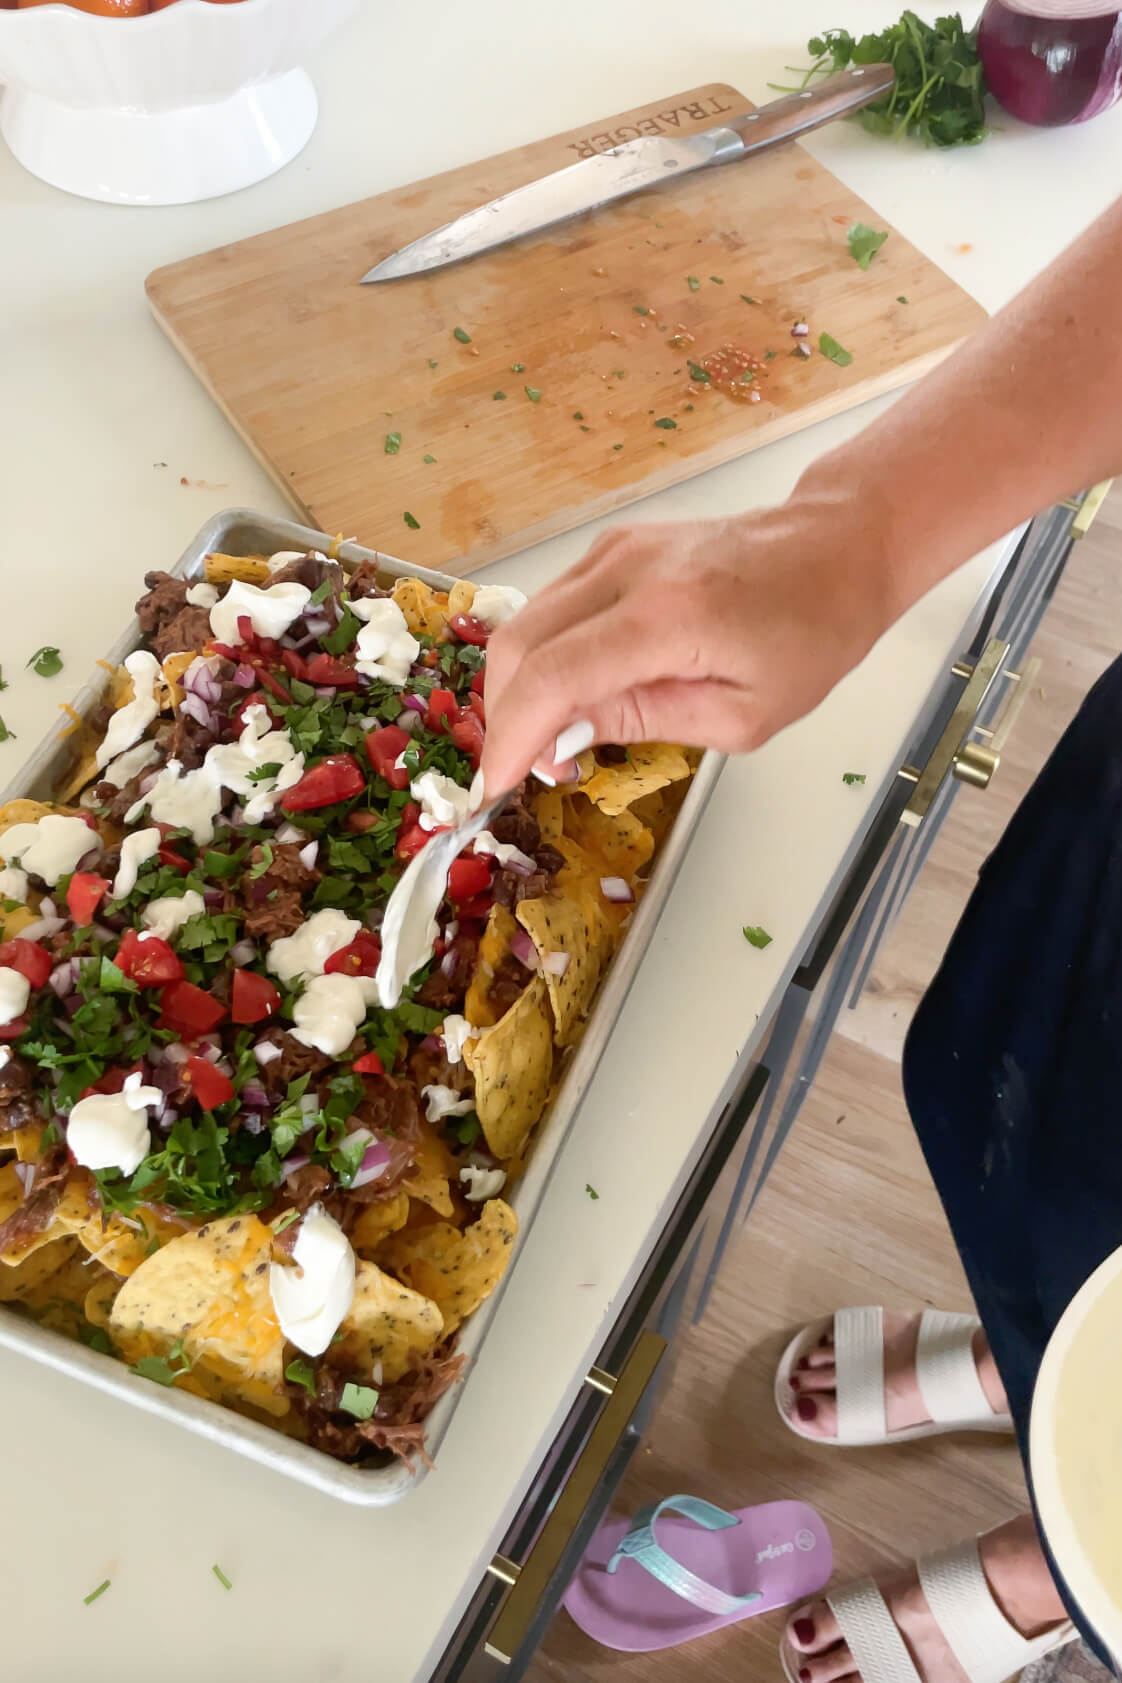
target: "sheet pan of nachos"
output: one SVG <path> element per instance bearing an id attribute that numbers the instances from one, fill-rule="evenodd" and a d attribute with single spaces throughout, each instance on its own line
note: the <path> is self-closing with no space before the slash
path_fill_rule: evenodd
<path id="1" fill-rule="evenodd" d="M 172 572 L 148 571 L 134 621 L 50 738 L 0 798 L 0 1342 L 346 1500 L 380 1504 L 400 1497 L 431 1463 L 561 1143 L 587 1087 L 722 760 L 673 743 L 584 754 L 577 786 L 552 790 L 530 780 L 451 872 L 434 952 L 393 1011 L 380 1008 L 374 983 L 382 912 L 406 861 L 461 810 L 485 739 L 487 637 L 524 599 L 512 588 L 455 581 L 283 521 L 237 510 L 214 517 Z"/>

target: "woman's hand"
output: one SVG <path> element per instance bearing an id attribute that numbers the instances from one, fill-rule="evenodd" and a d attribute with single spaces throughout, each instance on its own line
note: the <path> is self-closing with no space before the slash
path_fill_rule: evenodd
<path id="1" fill-rule="evenodd" d="M 572 775 L 571 758 L 590 744 L 667 740 L 735 752 L 749 750 L 813 708 L 863 655 L 899 611 L 877 562 L 876 528 L 852 497 L 825 495 L 726 520 L 623 527 L 602 536 L 581 562 L 492 635 L 488 651 L 486 698 L 488 725 L 483 764 L 488 795 L 516 786 L 533 766 L 557 781 Z"/>

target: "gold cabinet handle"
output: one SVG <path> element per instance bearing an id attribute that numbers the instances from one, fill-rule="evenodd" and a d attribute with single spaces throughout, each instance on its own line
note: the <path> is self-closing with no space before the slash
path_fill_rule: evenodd
<path id="1" fill-rule="evenodd" d="M 489 1572 L 511 1587 L 485 1643 L 485 1653 L 504 1664 L 510 1664 L 521 1647 L 574 1530 L 606 1472 L 611 1459 L 666 1350 L 667 1341 L 651 1331 L 643 1331 L 617 1379 L 594 1367 L 587 1382 L 610 1394 L 569 1477 L 524 1563 L 520 1566 L 500 1555 L 490 1562 Z"/>
<path id="2" fill-rule="evenodd" d="M 1014 685 L 999 721 L 991 731 L 977 726 L 977 734 L 986 739 L 983 743 L 967 741 L 962 747 L 954 765 L 953 775 L 983 789 L 988 786 L 1000 763 L 1001 755 L 1040 670 L 1041 660 L 1035 657 L 1026 662 L 1019 673 L 1008 670 L 1002 675 Z"/>
<path id="3" fill-rule="evenodd" d="M 1090 488 L 1083 498 L 1071 523 L 1071 534 L 1075 539 L 1085 536 L 1100 510 L 1113 484 L 1113 480 L 1107 480 Z"/>
<path id="4" fill-rule="evenodd" d="M 946 777 L 957 771 L 977 716 L 999 675 L 1009 651 L 1009 644 L 994 637 L 987 645 L 973 669 L 955 666 L 956 676 L 970 676 L 949 721 L 926 765 L 920 769 L 906 764 L 897 775 L 916 786 L 901 816 L 901 822 L 916 828 L 922 823 Z M 990 777 L 981 780 L 971 772 L 967 761 L 963 761 L 962 778 L 986 786 Z"/>

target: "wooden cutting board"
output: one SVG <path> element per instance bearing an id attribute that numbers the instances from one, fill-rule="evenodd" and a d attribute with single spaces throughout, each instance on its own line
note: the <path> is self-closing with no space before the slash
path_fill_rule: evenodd
<path id="1" fill-rule="evenodd" d="M 396 248 L 494 196 L 636 135 L 698 132 L 752 107 L 735 89 L 717 84 L 165 267 L 149 276 L 146 290 L 158 321 L 307 522 L 414 561 L 465 572 L 913 380 L 984 319 L 983 309 L 894 230 L 865 273 L 847 252 L 846 228 L 857 220 L 884 229 L 885 221 L 797 145 L 689 177 L 454 267 L 398 282 L 359 286 L 361 274 Z M 739 381 L 732 394 L 691 377 L 690 368 L 728 344 L 759 359 L 755 402 Z M 816 349 L 824 331 L 853 355 L 840 367 Z M 810 359 L 796 356 L 793 323 L 809 324 Z"/>

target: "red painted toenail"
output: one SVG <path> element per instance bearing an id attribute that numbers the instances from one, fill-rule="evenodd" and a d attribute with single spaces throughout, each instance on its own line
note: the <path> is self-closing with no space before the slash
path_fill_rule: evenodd
<path id="1" fill-rule="evenodd" d="M 813 1643 L 815 1636 L 815 1628 L 814 1621 L 809 1618 L 802 1618 L 795 1621 L 792 1628 L 795 1639 L 803 1646 L 808 1646 Z"/>
<path id="2" fill-rule="evenodd" d="M 800 1667 L 798 1674 L 801 1683 L 811 1683 L 812 1674 L 808 1667 Z"/>
<path id="3" fill-rule="evenodd" d="M 819 1339 L 818 1344 L 820 1348 L 828 1347 L 831 1341 L 831 1334 L 825 1334 Z"/>
<path id="4" fill-rule="evenodd" d="M 808 1370 L 810 1365 L 808 1357 L 804 1356 L 796 1363 L 796 1371 L 802 1372 Z"/>
<path id="5" fill-rule="evenodd" d="M 816 1402 L 812 1398 L 800 1396 L 796 1402 L 796 1413 L 799 1419 L 806 1423 L 816 1419 L 818 1411 Z"/>
<path id="6" fill-rule="evenodd" d="M 801 1382 L 799 1377 L 796 1375 L 792 1375 L 790 1382 L 791 1389 L 795 1391 L 799 1391 Z"/>

